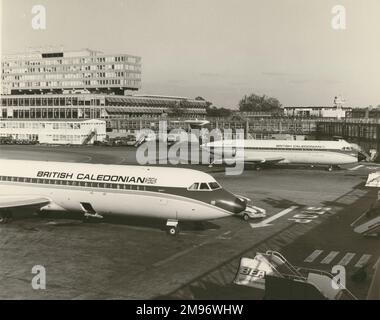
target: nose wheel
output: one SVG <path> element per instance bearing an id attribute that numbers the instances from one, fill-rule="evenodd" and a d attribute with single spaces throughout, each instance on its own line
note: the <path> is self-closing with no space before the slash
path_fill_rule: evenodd
<path id="1" fill-rule="evenodd" d="M 167 229 L 167 233 L 172 236 L 174 236 L 178 234 L 179 232 L 178 220 L 176 220 L 168 219 L 166 225 Z"/>

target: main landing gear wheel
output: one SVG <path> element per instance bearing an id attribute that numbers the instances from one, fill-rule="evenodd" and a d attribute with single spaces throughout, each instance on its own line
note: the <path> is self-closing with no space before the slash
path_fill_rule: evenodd
<path id="1" fill-rule="evenodd" d="M 245 221 L 249 221 L 250 218 L 248 214 L 244 214 L 243 216 L 243 220 Z"/>
<path id="2" fill-rule="evenodd" d="M 0 217 L 0 224 L 5 224 L 11 222 L 13 217 L 12 212 L 8 210 L 4 210 L 6 211 L 1 212 Z"/>
<path id="3" fill-rule="evenodd" d="M 166 224 L 167 229 L 167 233 L 172 236 L 174 236 L 178 234 L 179 232 L 178 222 L 177 220 L 173 220 L 169 219 Z"/>
<path id="4" fill-rule="evenodd" d="M 177 227 L 169 227 L 168 230 L 168 234 L 172 236 L 174 236 L 178 234 L 179 232 L 179 228 Z"/>

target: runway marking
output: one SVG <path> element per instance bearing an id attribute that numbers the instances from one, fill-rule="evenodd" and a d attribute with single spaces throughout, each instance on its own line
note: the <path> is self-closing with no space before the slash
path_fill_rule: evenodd
<path id="1" fill-rule="evenodd" d="M 358 169 L 364 166 L 365 165 L 359 165 L 357 166 L 356 166 L 353 168 L 348 169 L 349 171 L 353 171 Z"/>
<path id="2" fill-rule="evenodd" d="M 343 266 L 347 266 L 356 254 L 354 253 L 346 253 L 346 255 L 336 264 Z"/>
<path id="3" fill-rule="evenodd" d="M 175 259 L 184 255 L 204 245 L 208 243 L 208 241 L 204 241 L 206 242 L 203 242 L 190 248 L 186 249 L 171 256 L 165 259 L 159 261 L 153 264 L 153 267 L 158 267 L 168 262 L 175 260 Z"/>
<path id="4" fill-rule="evenodd" d="M 271 225 L 269 223 L 276 220 L 285 215 L 299 207 L 297 206 L 292 206 L 288 208 L 284 210 L 283 210 L 276 214 L 258 223 L 250 223 L 250 226 L 253 228 L 263 227 Z"/>
<path id="5" fill-rule="evenodd" d="M 307 257 L 304 261 L 305 262 L 311 263 L 312 262 L 324 251 L 322 250 L 315 250 L 312 254 Z"/>
<path id="6" fill-rule="evenodd" d="M 190 252 L 203 246 L 212 242 L 214 240 L 207 240 L 197 245 L 195 245 L 189 248 L 175 254 L 169 257 L 157 262 L 153 264 L 153 267 L 158 267 L 166 263 L 174 260 Z M 233 232 L 229 230 L 215 237 L 217 239 L 223 239 L 228 240 L 232 238 L 228 238 L 222 237 L 232 233 Z M 182 234 L 184 233 L 180 233 L 180 235 Z"/>
<path id="7" fill-rule="evenodd" d="M 225 237 L 227 236 L 232 233 L 230 232 L 232 231 L 228 231 L 216 237 L 216 239 L 223 240 L 229 240 L 232 238 L 230 237 Z"/>
<path id="8" fill-rule="evenodd" d="M 333 251 L 329 253 L 321 262 L 321 264 L 328 264 L 332 262 L 332 260 L 340 253 L 337 251 Z"/>
<path id="9" fill-rule="evenodd" d="M 366 254 L 364 254 L 355 265 L 355 267 L 360 268 L 366 265 L 370 259 L 371 259 L 372 255 Z"/>
<path id="10" fill-rule="evenodd" d="M 291 218 L 287 219 L 290 221 L 294 221 L 296 223 L 303 224 L 307 224 L 314 221 L 316 221 L 312 219 L 316 219 L 327 212 L 331 212 L 331 208 L 329 207 L 308 207 L 308 208 L 301 211 L 301 213 L 295 215 Z"/>

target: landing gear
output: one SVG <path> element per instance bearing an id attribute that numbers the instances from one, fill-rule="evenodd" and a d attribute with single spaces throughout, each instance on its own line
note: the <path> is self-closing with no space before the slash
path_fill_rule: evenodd
<path id="1" fill-rule="evenodd" d="M 82 202 L 80 203 L 84 212 L 84 222 L 89 222 L 91 218 L 102 219 L 103 217 L 103 216 L 97 213 L 90 203 Z"/>
<path id="2" fill-rule="evenodd" d="M 338 170 L 342 168 L 341 167 L 337 165 L 330 165 L 327 170 L 330 172 L 334 170 Z"/>
<path id="3" fill-rule="evenodd" d="M 250 216 L 248 214 L 244 214 L 243 216 L 243 220 L 245 221 L 249 221 L 250 220 Z"/>
<path id="4" fill-rule="evenodd" d="M 174 236 L 178 234 L 179 232 L 178 221 L 176 220 L 168 219 L 166 225 L 167 229 L 167 233 L 172 236 Z"/>
<path id="5" fill-rule="evenodd" d="M 0 224 L 5 224 L 11 222 L 13 217 L 12 214 L 12 212 L 8 210 L 4 210 L 6 211 L 2 211 L 0 215 Z"/>

